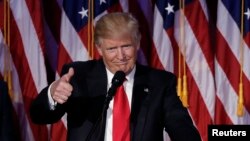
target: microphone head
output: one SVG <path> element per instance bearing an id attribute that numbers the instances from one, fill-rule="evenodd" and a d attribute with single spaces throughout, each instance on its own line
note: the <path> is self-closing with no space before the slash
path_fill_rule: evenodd
<path id="1" fill-rule="evenodd" d="M 113 79 L 112 80 L 112 85 L 116 86 L 117 87 L 121 85 L 122 85 L 123 82 L 125 78 L 125 73 L 122 71 L 117 71 L 114 75 Z"/>

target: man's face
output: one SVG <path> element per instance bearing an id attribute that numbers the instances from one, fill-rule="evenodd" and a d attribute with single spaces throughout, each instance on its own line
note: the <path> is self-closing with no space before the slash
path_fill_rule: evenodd
<path id="1" fill-rule="evenodd" d="M 128 39 L 102 39 L 102 44 L 98 46 L 97 47 L 99 53 L 102 57 L 107 68 L 114 74 L 115 74 L 115 72 L 120 70 L 124 72 L 126 74 L 130 73 L 133 68 L 135 65 L 136 60 L 137 56 L 137 51 L 139 47 L 139 43 L 138 45 L 133 44 L 132 40 L 130 38 Z"/>

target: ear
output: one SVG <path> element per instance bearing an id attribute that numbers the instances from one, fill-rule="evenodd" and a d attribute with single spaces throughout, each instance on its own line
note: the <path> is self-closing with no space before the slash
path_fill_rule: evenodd
<path id="1" fill-rule="evenodd" d="M 138 51 L 140 47 L 140 43 L 141 42 L 137 43 L 136 48 L 137 52 Z"/>
<path id="2" fill-rule="evenodd" d="M 95 45 L 100 56 L 102 56 L 102 51 L 100 45 L 95 44 Z"/>

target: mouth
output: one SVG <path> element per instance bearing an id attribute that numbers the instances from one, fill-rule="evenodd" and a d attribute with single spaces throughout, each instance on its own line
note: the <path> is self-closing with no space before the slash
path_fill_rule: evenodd
<path id="1" fill-rule="evenodd" d="M 127 62 L 117 62 L 117 64 L 127 64 Z"/>
<path id="2" fill-rule="evenodd" d="M 120 62 L 116 63 L 118 66 L 124 66 L 128 64 L 127 62 Z"/>

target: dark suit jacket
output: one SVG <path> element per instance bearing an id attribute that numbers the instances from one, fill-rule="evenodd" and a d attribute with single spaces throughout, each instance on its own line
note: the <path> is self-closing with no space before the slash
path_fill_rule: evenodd
<path id="1" fill-rule="evenodd" d="M 193 124 L 188 112 L 183 106 L 176 93 L 176 77 L 172 73 L 160 70 L 153 69 L 148 67 L 137 64 L 136 67 L 132 99 L 131 116 L 131 141 L 163 141 L 163 128 L 167 131 L 172 141 L 201 141 L 199 133 Z M 75 72 L 70 82 L 73 86 L 73 91 L 67 102 L 61 105 L 59 103 L 54 110 L 51 110 L 48 103 L 47 91 L 48 87 L 44 88 L 33 102 L 30 111 L 31 117 L 34 123 L 43 124 L 54 123 L 61 119 L 61 117 L 67 112 L 67 125 L 68 133 L 67 135 L 68 141 L 85 141 L 90 132 L 92 132 L 93 136 L 91 140 L 103 140 L 103 138 L 105 127 L 105 117 L 100 119 L 106 94 L 107 92 L 107 76 L 105 67 L 102 60 L 92 60 L 92 61 L 72 63 L 64 66 L 62 70 L 62 74 L 68 72 L 69 67 L 73 67 Z M 96 126 L 96 130 L 92 130 L 94 126 Z"/>

